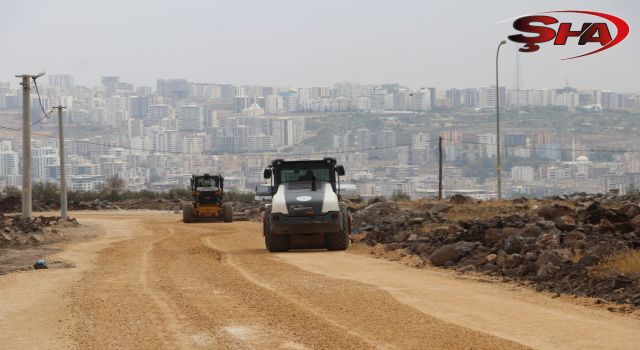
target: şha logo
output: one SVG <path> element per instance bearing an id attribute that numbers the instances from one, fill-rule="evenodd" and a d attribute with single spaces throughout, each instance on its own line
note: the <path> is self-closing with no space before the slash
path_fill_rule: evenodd
<path id="1" fill-rule="evenodd" d="M 554 40 L 553 45 L 566 45 L 569 37 L 578 37 L 578 45 L 585 45 L 589 43 L 599 43 L 600 47 L 587 53 L 571 57 L 563 58 L 565 60 L 582 57 L 597 53 L 608 49 L 616 45 L 626 38 L 629 32 L 629 25 L 623 20 L 618 17 L 609 14 L 591 11 L 573 10 L 564 10 L 562 11 L 551 11 L 536 15 L 523 16 L 514 21 L 513 27 L 520 32 L 536 34 L 538 36 L 527 36 L 523 34 L 510 35 L 508 38 L 512 41 L 524 44 L 524 46 L 518 50 L 521 52 L 534 52 L 540 49 L 540 44 Z M 572 22 L 563 22 L 559 24 L 557 31 L 549 26 L 560 22 L 554 16 L 546 15 L 551 13 L 569 13 L 587 15 L 593 16 L 598 18 L 599 22 L 585 22 L 576 30 Z M 611 31 L 608 24 L 601 19 L 607 20 L 615 26 L 616 32 L 615 37 L 612 38 Z"/>

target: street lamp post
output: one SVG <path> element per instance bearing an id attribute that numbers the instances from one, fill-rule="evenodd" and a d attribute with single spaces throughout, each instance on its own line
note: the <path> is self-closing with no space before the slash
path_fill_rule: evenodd
<path id="1" fill-rule="evenodd" d="M 498 199 L 502 199 L 501 178 L 501 158 L 500 135 L 500 93 L 499 89 L 498 66 L 498 61 L 500 49 L 501 46 L 507 44 L 506 40 L 502 40 L 499 44 L 497 48 L 496 55 L 496 132 L 496 141 L 497 155 L 496 153 L 497 161 L 496 165 L 497 181 L 497 193 Z"/>

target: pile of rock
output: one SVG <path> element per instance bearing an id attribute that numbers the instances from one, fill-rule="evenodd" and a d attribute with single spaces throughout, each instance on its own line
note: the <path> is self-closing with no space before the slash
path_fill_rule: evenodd
<path id="1" fill-rule="evenodd" d="M 62 221 L 60 217 L 46 216 L 40 216 L 27 219 L 22 219 L 19 215 L 9 216 L 0 213 L 0 248 L 15 246 L 22 246 L 35 245 L 57 241 L 63 239 L 64 235 L 58 231 L 57 227 L 62 226 L 77 226 L 78 222 L 73 217 Z"/>
<path id="2" fill-rule="evenodd" d="M 68 210 L 101 210 L 116 209 L 118 208 L 109 202 L 110 201 L 97 199 L 92 201 L 72 201 L 68 203 Z"/>
<path id="3" fill-rule="evenodd" d="M 400 253 L 419 256 L 425 263 L 461 271 L 473 271 L 531 283 L 539 289 L 560 293 L 568 293 L 602 298 L 609 301 L 640 306 L 640 271 L 623 271 L 615 268 L 605 269 L 600 268 L 609 257 L 623 253 L 640 254 L 640 207 L 636 204 L 620 198 L 596 198 L 583 195 L 568 199 L 557 198 L 544 205 L 529 203 L 524 198 L 515 202 L 505 202 L 505 206 L 517 206 L 528 209 L 479 220 L 458 220 L 450 218 L 447 213 L 457 206 L 482 207 L 486 203 L 477 203 L 471 199 L 457 198 L 449 203 L 435 202 L 418 209 L 411 206 L 404 208 L 393 202 L 379 201 L 353 213 L 352 241 L 362 242 L 396 255 Z"/>
<path id="4" fill-rule="evenodd" d="M 264 202 L 254 201 L 249 202 L 232 202 L 233 209 L 234 213 L 234 220 L 239 221 L 246 220 L 255 221 L 259 220 L 264 209 Z"/>
<path id="5" fill-rule="evenodd" d="M 107 200 L 102 200 L 96 199 L 92 201 L 70 201 L 68 204 L 68 210 L 93 210 L 97 211 L 102 210 L 155 210 L 178 211 L 182 209 L 182 206 L 185 201 L 177 198 L 171 199 L 158 198 L 156 199 L 128 199 L 114 202 Z M 233 202 L 234 212 L 242 213 L 242 215 L 250 219 L 254 219 L 258 217 L 263 203 L 253 201 L 251 202 Z M 0 213 L 16 213 L 21 211 L 21 197 L 8 197 L 0 201 Z M 49 201 L 45 202 L 37 201 L 33 201 L 33 211 L 52 211 L 60 209 L 59 201 Z"/>
<path id="6" fill-rule="evenodd" d="M 0 212 L 5 213 L 14 213 L 21 212 L 22 205 L 22 201 L 21 197 L 11 196 L 0 200 Z M 32 210 L 38 212 L 60 210 L 60 202 L 53 200 L 47 200 L 43 201 L 39 200 L 32 200 Z"/>
<path id="7" fill-rule="evenodd" d="M 101 200 L 97 199 L 92 201 L 73 201 L 69 203 L 69 210 L 135 210 L 140 209 L 173 211 L 180 210 L 182 205 L 180 199 L 163 199 L 159 198 L 157 199 L 130 199 L 113 202 L 106 200 Z"/>
<path id="8" fill-rule="evenodd" d="M 131 199 L 110 203 L 111 206 L 115 209 L 121 209 L 128 210 L 135 209 L 162 210 L 174 211 L 182 209 L 182 201 L 179 199 L 168 199 L 158 198 L 156 199 Z"/>
<path id="9" fill-rule="evenodd" d="M 0 213 L 6 213 L 17 212 L 21 211 L 21 197 L 10 196 L 0 200 Z"/>

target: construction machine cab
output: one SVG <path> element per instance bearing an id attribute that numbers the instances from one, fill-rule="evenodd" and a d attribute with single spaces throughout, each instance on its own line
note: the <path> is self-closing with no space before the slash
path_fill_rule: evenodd
<path id="1" fill-rule="evenodd" d="M 273 191 L 276 192 L 281 183 L 300 182 L 309 182 L 314 183 L 318 181 L 330 182 L 334 192 L 338 192 L 338 186 L 336 185 L 339 180 L 339 176 L 346 175 L 342 165 L 337 165 L 336 159 L 327 157 L 320 160 L 309 160 L 287 161 L 280 159 L 273 160 L 271 164 L 264 172 L 264 178 L 271 179 L 273 186 Z"/>
<path id="2" fill-rule="evenodd" d="M 205 174 L 201 176 L 197 175 L 193 175 L 190 181 L 194 206 L 196 202 L 203 204 L 216 204 L 221 202 L 223 198 L 224 184 L 224 178 L 219 174 L 215 175 Z"/>

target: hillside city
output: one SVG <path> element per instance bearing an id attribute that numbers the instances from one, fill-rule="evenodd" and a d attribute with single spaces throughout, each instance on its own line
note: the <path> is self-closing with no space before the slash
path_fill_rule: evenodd
<path id="1" fill-rule="evenodd" d="M 94 191 L 109 177 L 117 175 L 125 179 L 128 189 L 161 191 L 187 187 L 191 173 L 223 173 L 226 188 L 252 192 L 256 185 L 263 183 L 262 170 L 275 158 L 291 159 L 336 157 L 347 169 L 346 180 L 355 184 L 362 197 L 407 195 L 412 198 L 432 197 L 438 194 L 438 142 L 442 136 L 444 190 L 446 195 L 461 193 L 480 199 L 496 198 L 496 171 L 495 86 L 444 90 L 433 87 L 413 89 L 397 84 L 361 84 L 354 82 L 339 82 L 333 85 L 298 88 L 189 82 L 184 79 L 159 79 L 155 87 L 133 85 L 116 76 L 102 77 L 100 86 L 92 88 L 75 84 L 72 74 L 51 74 L 39 80 L 38 95 L 32 85 L 32 158 L 34 182 L 60 182 L 56 112 L 44 119 L 41 110 L 50 111 L 52 106 L 64 105 L 68 184 L 71 191 Z M 576 89 L 568 85 L 557 89 L 520 89 L 501 87 L 499 95 L 503 120 L 501 140 L 503 195 L 507 197 L 529 196 L 537 197 L 576 192 L 615 192 L 623 195 L 640 189 L 640 144 L 637 140 L 640 108 L 640 94 L 592 89 Z M 16 83 L 0 83 L 0 117 L 4 126 L 0 130 L 0 186 L 21 187 L 21 90 Z"/>

